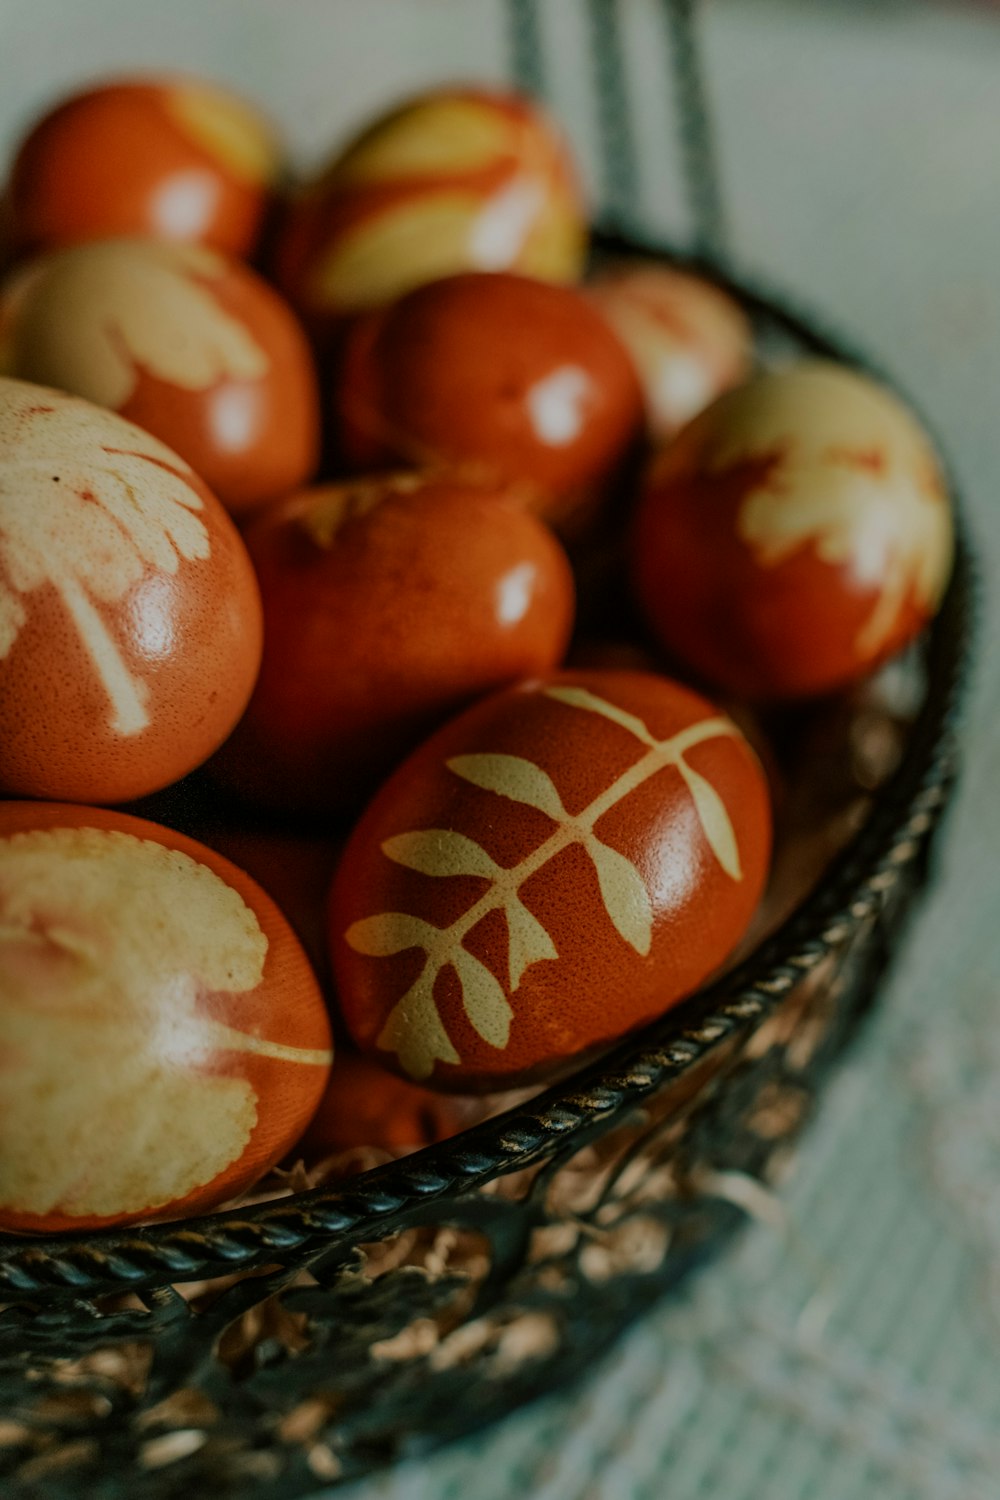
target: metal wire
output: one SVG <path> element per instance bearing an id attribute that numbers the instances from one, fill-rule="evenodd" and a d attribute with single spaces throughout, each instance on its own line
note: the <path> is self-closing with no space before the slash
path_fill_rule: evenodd
<path id="1" fill-rule="evenodd" d="M 544 99 L 547 85 L 543 43 L 538 0 L 506 0 L 508 42 L 511 74 L 520 91 Z"/>
<path id="2" fill-rule="evenodd" d="M 587 0 L 592 77 L 596 100 L 601 150 L 601 204 L 605 217 L 619 220 L 639 217 L 641 194 L 638 154 L 633 126 L 619 0 Z"/>
<path id="3" fill-rule="evenodd" d="M 696 253 L 718 262 L 725 259 L 727 236 L 714 136 L 705 83 L 695 14 L 698 0 L 662 0 L 668 43 L 668 60 L 673 82 L 682 171 L 686 198 L 693 226 L 693 247 Z"/>

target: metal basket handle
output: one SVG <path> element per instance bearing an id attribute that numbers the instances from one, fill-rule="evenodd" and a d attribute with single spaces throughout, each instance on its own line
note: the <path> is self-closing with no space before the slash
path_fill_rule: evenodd
<path id="1" fill-rule="evenodd" d="M 695 254 L 719 263 L 725 258 L 726 238 L 718 165 L 704 79 L 695 12 L 698 0 L 660 0 L 665 28 L 684 193 L 692 225 L 691 247 Z M 639 162 L 624 46 L 621 0 L 587 0 L 588 40 L 601 150 L 600 179 L 602 212 L 613 228 L 641 223 L 642 211 Z M 506 0 L 511 71 L 519 88 L 544 99 L 549 89 L 540 16 L 540 0 Z"/>

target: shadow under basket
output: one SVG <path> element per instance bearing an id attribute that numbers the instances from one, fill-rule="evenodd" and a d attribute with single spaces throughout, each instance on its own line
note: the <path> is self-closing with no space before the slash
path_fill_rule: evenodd
<path id="1" fill-rule="evenodd" d="M 5 1497 L 165 1500 L 209 1493 L 249 1500 L 291 1500 L 466 1434 L 591 1367 L 626 1325 L 729 1236 L 744 1216 L 723 1193 L 730 1173 L 772 1179 L 811 1109 L 823 1079 L 871 1001 L 927 878 L 933 843 L 955 776 L 957 714 L 966 675 L 972 593 L 968 547 L 960 535 L 955 571 L 941 613 L 919 646 L 926 691 L 897 768 L 876 795 L 867 821 L 796 914 L 738 969 L 559 1086 L 440 1145 L 355 1177 L 346 1189 L 323 1189 L 193 1221 L 49 1239 L 0 1238 L 0 1489 Z M 741 299 L 754 319 L 763 347 L 814 353 L 870 369 L 855 353 L 752 289 L 702 265 Z M 604 237 L 606 253 L 663 254 L 658 246 Z"/>

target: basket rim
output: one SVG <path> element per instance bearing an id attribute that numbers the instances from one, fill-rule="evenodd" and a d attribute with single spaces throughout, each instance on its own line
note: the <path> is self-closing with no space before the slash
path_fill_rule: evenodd
<path id="1" fill-rule="evenodd" d="M 441 1200 L 583 1145 L 610 1120 L 703 1061 L 728 1038 L 759 1025 L 791 987 L 881 908 L 905 866 L 916 857 L 944 805 L 955 774 L 958 720 L 968 685 L 976 599 L 975 572 L 961 501 L 947 458 L 941 458 L 956 518 L 956 560 L 941 610 L 927 633 L 927 691 L 898 766 L 879 792 L 864 823 L 810 894 L 781 927 L 722 979 L 628 1036 L 596 1061 L 525 1102 L 433 1146 L 360 1174 L 346 1187 L 327 1187 L 188 1219 L 48 1236 L 0 1236 L 0 1298 L 7 1303 L 56 1295 L 81 1296 L 141 1289 L 249 1269 L 299 1251 L 350 1252 L 357 1243 L 385 1237 L 418 1202 L 442 1206 Z M 599 253 L 664 260 L 697 271 L 732 293 L 750 312 L 780 328 L 811 353 L 854 366 L 901 393 L 899 383 L 812 314 L 725 262 L 687 254 L 642 227 L 619 220 L 594 233 Z"/>

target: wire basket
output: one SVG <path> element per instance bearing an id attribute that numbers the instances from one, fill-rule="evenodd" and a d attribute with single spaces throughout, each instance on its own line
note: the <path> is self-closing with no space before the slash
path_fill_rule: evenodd
<path id="1" fill-rule="evenodd" d="M 955 572 L 940 614 L 910 663 L 925 690 L 898 767 L 878 792 L 866 822 L 793 917 L 737 970 L 559 1086 L 438 1146 L 364 1173 L 339 1190 L 323 1189 L 197 1220 L 40 1240 L 0 1240 L 0 1488 L 12 1500 L 166 1500 L 206 1493 L 249 1500 L 291 1500 L 467 1433 L 590 1368 L 628 1322 L 724 1242 L 745 1217 L 729 1190 L 734 1180 L 774 1178 L 812 1107 L 820 1084 L 869 1004 L 928 877 L 934 839 L 955 778 L 957 721 L 969 654 L 972 591 L 968 545 L 960 533 Z M 855 351 L 729 270 L 689 0 L 665 0 L 696 263 L 743 301 L 762 340 L 872 369 Z M 597 240 L 603 253 L 665 254 L 629 221 L 636 179 L 616 0 L 588 0 L 611 232 Z M 514 71 L 521 84 L 543 93 L 545 76 L 534 0 L 508 0 Z"/>

